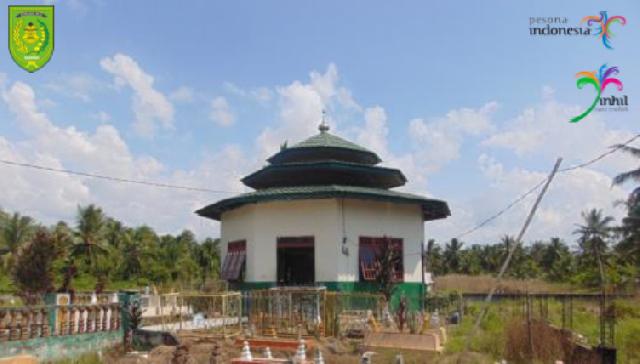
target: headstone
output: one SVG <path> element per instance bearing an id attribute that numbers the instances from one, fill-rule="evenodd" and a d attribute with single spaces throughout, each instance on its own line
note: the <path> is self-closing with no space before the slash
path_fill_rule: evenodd
<path id="1" fill-rule="evenodd" d="M 193 315 L 192 323 L 194 329 L 200 329 L 204 328 L 205 324 L 204 314 L 202 313 L 197 313 Z"/>
<path id="2" fill-rule="evenodd" d="M 264 358 L 268 359 L 272 359 L 273 357 L 270 349 L 267 345 L 264 350 Z"/>
<path id="3" fill-rule="evenodd" d="M 368 352 L 363 353 L 361 357 L 360 364 L 371 364 L 372 362 L 372 357 L 375 353 L 376 352 L 372 352 L 368 351 Z"/>
<path id="4" fill-rule="evenodd" d="M 434 328 L 436 328 L 440 326 L 440 320 L 439 315 L 437 310 L 435 310 L 430 319 L 430 326 Z"/>
<path id="5" fill-rule="evenodd" d="M 244 360 L 252 361 L 252 356 L 248 341 L 244 341 L 244 342 L 241 354 L 241 359 Z"/>
<path id="6" fill-rule="evenodd" d="M 396 364 L 405 364 L 403 356 L 401 354 L 397 354 L 395 357 L 394 362 Z"/>
<path id="7" fill-rule="evenodd" d="M 305 345 L 304 340 L 300 340 L 299 343 L 295 356 L 295 362 L 298 363 L 303 363 L 306 359 L 306 349 Z"/>

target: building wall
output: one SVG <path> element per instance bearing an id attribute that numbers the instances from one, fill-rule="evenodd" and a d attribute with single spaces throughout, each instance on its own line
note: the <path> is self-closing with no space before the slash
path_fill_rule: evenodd
<path id="1" fill-rule="evenodd" d="M 315 258 L 315 281 L 320 282 L 353 282 L 359 280 L 358 244 L 360 236 L 386 236 L 403 239 L 404 252 L 405 282 L 421 282 L 420 271 L 420 248 L 424 233 L 420 205 L 405 204 L 349 199 L 317 199 L 311 200 L 278 201 L 248 205 L 223 213 L 221 227 L 222 255 L 226 255 L 227 243 L 236 240 L 247 240 L 247 249 L 246 282 L 276 282 L 276 243 L 278 237 L 293 236 L 314 236 Z M 343 236 L 347 237 L 348 255 L 342 253 Z"/>
<path id="2" fill-rule="evenodd" d="M 422 282 L 420 273 L 421 259 L 420 253 L 424 234 L 424 227 L 420 205 L 348 199 L 338 201 L 344 206 L 339 211 L 339 215 L 344 215 L 344 233 L 347 238 L 347 244 L 349 248 L 349 256 L 340 254 L 338 263 L 340 268 L 337 281 L 357 281 L 359 277 L 358 245 L 360 236 L 380 237 L 385 236 L 403 239 L 403 261 L 405 273 L 404 282 Z M 340 228 L 342 236 L 342 223 Z"/>

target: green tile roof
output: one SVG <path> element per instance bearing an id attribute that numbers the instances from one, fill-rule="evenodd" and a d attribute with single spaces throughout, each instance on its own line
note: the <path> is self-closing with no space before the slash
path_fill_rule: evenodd
<path id="1" fill-rule="evenodd" d="M 277 153 L 268 159 L 269 162 L 276 164 L 314 160 L 326 160 L 333 159 L 358 163 L 363 164 L 376 164 L 381 161 L 377 154 L 363 147 L 332 134 L 328 133 L 325 129 L 318 134 L 298 143 L 288 147 L 284 147 Z"/>
<path id="2" fill-rule="evenodd" d="M 196 211 L 199 215 L 217 220 L 220 220 L 223 212 L 251 203 L 256 203 L 281 200 L 315 199 L 334 198 L 348 198 L 417 204 L 422 206 L 424 221 L 444 218 L 450 215 L 450 211 L 446 202 L 440 200 L 428 199 L 418 195 L 377 188 L 335 185 L 325 185 L 323 186 L 309 186 L 279 187 L 263 189 L 222 200 Z"/>
<path id="3" fill-rule="evenodd" d="M 342 148 L 355 150 L 364 152 L 373 153 L 373 152 L 363 147 L 351 142 L 334 135 L 327 132 L 322 132 L 294 145 L 288 148 L 298 148 L 321 147 L 325 147 Z"/>
<path id="4" fill-rule="evenodd" d="M 400 170 L 396 169 L 364 164 L 330 160 L 301 163 L 271 164 L 243 178 L 242 182 L 247 186 L 257 189 L 279 186 L 283 187 L 296 185 L 301 186 L 334 185 L 353 185 L 366 187 L 389 188 L 401 186 L 405 184 L 407 180 Z"/>

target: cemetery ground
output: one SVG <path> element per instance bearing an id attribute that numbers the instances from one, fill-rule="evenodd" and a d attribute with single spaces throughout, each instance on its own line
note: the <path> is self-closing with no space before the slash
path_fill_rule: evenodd
<path id="1" fill-rule="evenodd" d="M 376 352 L 372 358 L 374 363 L 393 363 L 396 355 L 401 354 L 406 363 L 456 363 L 463 352 L 468 335 L 483 304 L 477 301 L 467 301 L 461 323 L 457 325 L 447 325 L 447 333 L 448 339 L 442 353 L 381 348 L 363 348 L 362 341 L 345 338 L 307 338 L 313 347 L 320 348 L 327 363 L 359 363 L 362 353 L 368 351 Z M 523 336 L 523 326 L 527 322 L 523 312 L 521 300 L 500 299 L 490 304 L 486 315 L 469 346 L 470 352 L 463 355 L 462 363 L 493 363 L 502 359 L 507 359 L 509 363 L 518 363 L 518 351 L 528 344 Z M 615 345 L 618 351 L 618 363 L 640 363 L 640 348 L 637 344 L 640 336 L 640 297 L 615 299 Z M 99 357 L 96 353 L 86 355 L 73 361 L 62 361 L 57 363 L 73 363 L 82 364 L 105 363 L 127 364 L 140 363 L 173 363 L 175 347 L 160 346 L 150 351 L 144 360 L 139 356 L 125 355 L 120 346 L 103 353 Z M 599 308 L 597 300 L 574 300 L 571 321 L 571 328 L 578 336 L 577 341 L 590 345 L 597 345 L 599 341 Z M 178 335 L 181 342 L 186 348 L 194 363 L 209 363 L 214 344 L 218 344 L 227 358 L 239 357 L 241 350 L 234 338 L 221 339 L 212 337 L 205 334 L 199 335 Z M 540 358 L 545 358 L 538 363 L 551 362 L 561 354 L 562 349 L 534 325 L 533 330 L 533 343 Z M 532 317 L 535 322 L 542 310 L 546 310 L 546 320 L 556 327 L 563 326 L 562 303 L 557 300 L 551 300 L 544 309 L 541 304 L 534 302 Z M 274 357 L 289 358 L 292 353 L 273 350 Z M 253 349 L 254 357 L 261 357 L 262 349 Z M 308 350 L 307 357 L 313 357 L 313 350 Z M 564 324 L 569 325 L 567 317 Z"/>

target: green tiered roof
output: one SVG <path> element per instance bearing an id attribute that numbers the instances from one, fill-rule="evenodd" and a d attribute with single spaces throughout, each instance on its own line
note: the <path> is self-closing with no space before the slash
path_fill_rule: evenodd
<path id="1" fill-rule="evenodd" d="M 221 219 L 224 212 L 247 204 L 281 200 L 345 198 L 386 201 L 399 203 L 418 204 L 422 207 L 424 221 L 448 217 L 451 213 L 445 201 L 429 199 L 416 195 L 388 190 L 392 187 L 403 186 L 407 180 L 400 170 L 375 166 L 380 162 L 380 158 L 374 152 L 329 133 L 329 127 L 323 122 L 320 127 L 320 133 L 291 147 L 284 147 L 268 160 L 271 164 L 242 179 L 245 185 L 257 189 L 255 191 L 219 201 L 195 212 L 199 215 L 217 220 Z"/>
<path id="2" fill-rule="evenodd" d="M 294 145 L 290 148 L 305 148 L 328 147 L 348 149 L 370 153 L 375 154 L 367 149 L 356 144 L 346 140 L 334 135 L 327 132 L 320 132 L 320 133 Z"/>

